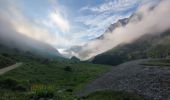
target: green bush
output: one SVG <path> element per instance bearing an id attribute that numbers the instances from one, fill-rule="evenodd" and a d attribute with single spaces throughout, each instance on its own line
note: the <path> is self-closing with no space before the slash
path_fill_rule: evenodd
<path id="1" fill-rule="evenodd" d="M 26 91 L 26 88 L 20 84 L 15 80 L 11 79 L 3 79 L 1 80 L 0 81 L 0 88 L 3 89 L 8 89 L 14 91 Z"/>
<path id="2" fill-rule="evenodd" d="M 69 66 L 67 66 L 64 68 L 64 72 L 65 71 L 71 72 L 72 70 L 73 69 Z"/>
<path id="3" fill-rule="evenodd" d="M 9 57 L 9 54 L 5 53 L 2 53 L 2 56 Z"/>

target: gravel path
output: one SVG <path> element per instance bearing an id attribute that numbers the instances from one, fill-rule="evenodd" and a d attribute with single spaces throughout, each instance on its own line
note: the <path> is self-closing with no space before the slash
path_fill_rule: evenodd
<path id="1" fill-rule="evenodd" d="M 22 65 L 22 63 L 15 63 L 17 64 L 11 65 L 11 66 L 0 69 L 0 75 L 2 75 L 9 71 L 14 69 Z"/>
<path id="2" fill-rule="evenodd" d="M 149 66 L 139 65 L 144 61 L 148 61 L 146 60 L 135 60 L 137 61 L 133 61 L 129 62 L 113 67 L 111 71 L 106 73 L 102 76 L 95 80 L 94 80 L 87 85 L 83 90 L 77 93 L 77 96 L 82 97 L 80 96 L 85 96 L 93 92 L 103 90 L 125 91 L 129 92 L 133 92 L 143 96 L 147 99 L 145 100 L 170 100 L 170 67 Z"/>

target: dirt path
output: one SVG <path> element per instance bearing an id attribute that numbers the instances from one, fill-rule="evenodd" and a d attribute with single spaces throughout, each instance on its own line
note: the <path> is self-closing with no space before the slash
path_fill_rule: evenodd
<path id="1" fill-rule="evenodd" d="M 143 96 L 147 99 L 145 100 L 170 100 L 170 67 L 150 66 L 145 66 L 140 64 L 144 61 L 146 60 L 135 60 L 137 61 L 133 61 L 129 62 L 113 67 L 111 71 L 106 73 L 102 76 L 92 81 L 81 91 L 77 93 L 77 96 L 85 96 L 93 92 L 103 90 L 125 91 L 129 92 L 133 92 Z"/>
<path id="2" fill-rule="evenodd" d="M 0 69 L 0 75 L 2 75 L 9 71 L 14 69 L 22 65 L 22 63 L 15 63 L 17 64 L 11 65 L 11 66 Z"/>

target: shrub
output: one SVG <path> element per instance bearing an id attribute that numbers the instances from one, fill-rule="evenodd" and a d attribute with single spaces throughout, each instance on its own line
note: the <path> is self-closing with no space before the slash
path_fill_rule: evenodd
<path id="1" fill-rule="evenodd" d="M 0 88 L 3 89 L 8 89 L 14 91 L 26 91 L 26 88 L 20 84 L 15 80 L 11 79 L 2 79 L 4 80 L 0 80 Z"/>
<path id="2" fill-rule="evenodd" d="M 68 92 L 73 92 L 73 89 L 69 89 L 71 88 L 65 90 Z"/>
<path id="3" fill-rule="evenodd" d="M 5 53 L 3 53 L 2 56 L 7 57 L 9 57 L 9 54 Z"/>
<path id="4" fill-rule="evenodd" d="M 64 72 L 65 71 L 71 72 L 72 70 L 73 69 L 69 66 L 67 66 L 64 68 Z"/>

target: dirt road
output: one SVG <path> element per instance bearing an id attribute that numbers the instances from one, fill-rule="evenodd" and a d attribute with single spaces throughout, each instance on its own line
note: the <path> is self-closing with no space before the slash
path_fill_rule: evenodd
<path id="1" fill-rule="evenodd" d="M 0 75 L 2 75 L 9 71 L 14 69 L 22 65 L 22 63 L 15 63 L 17 64 L 11 65 L 11 66 L 0 69 Z"/>

